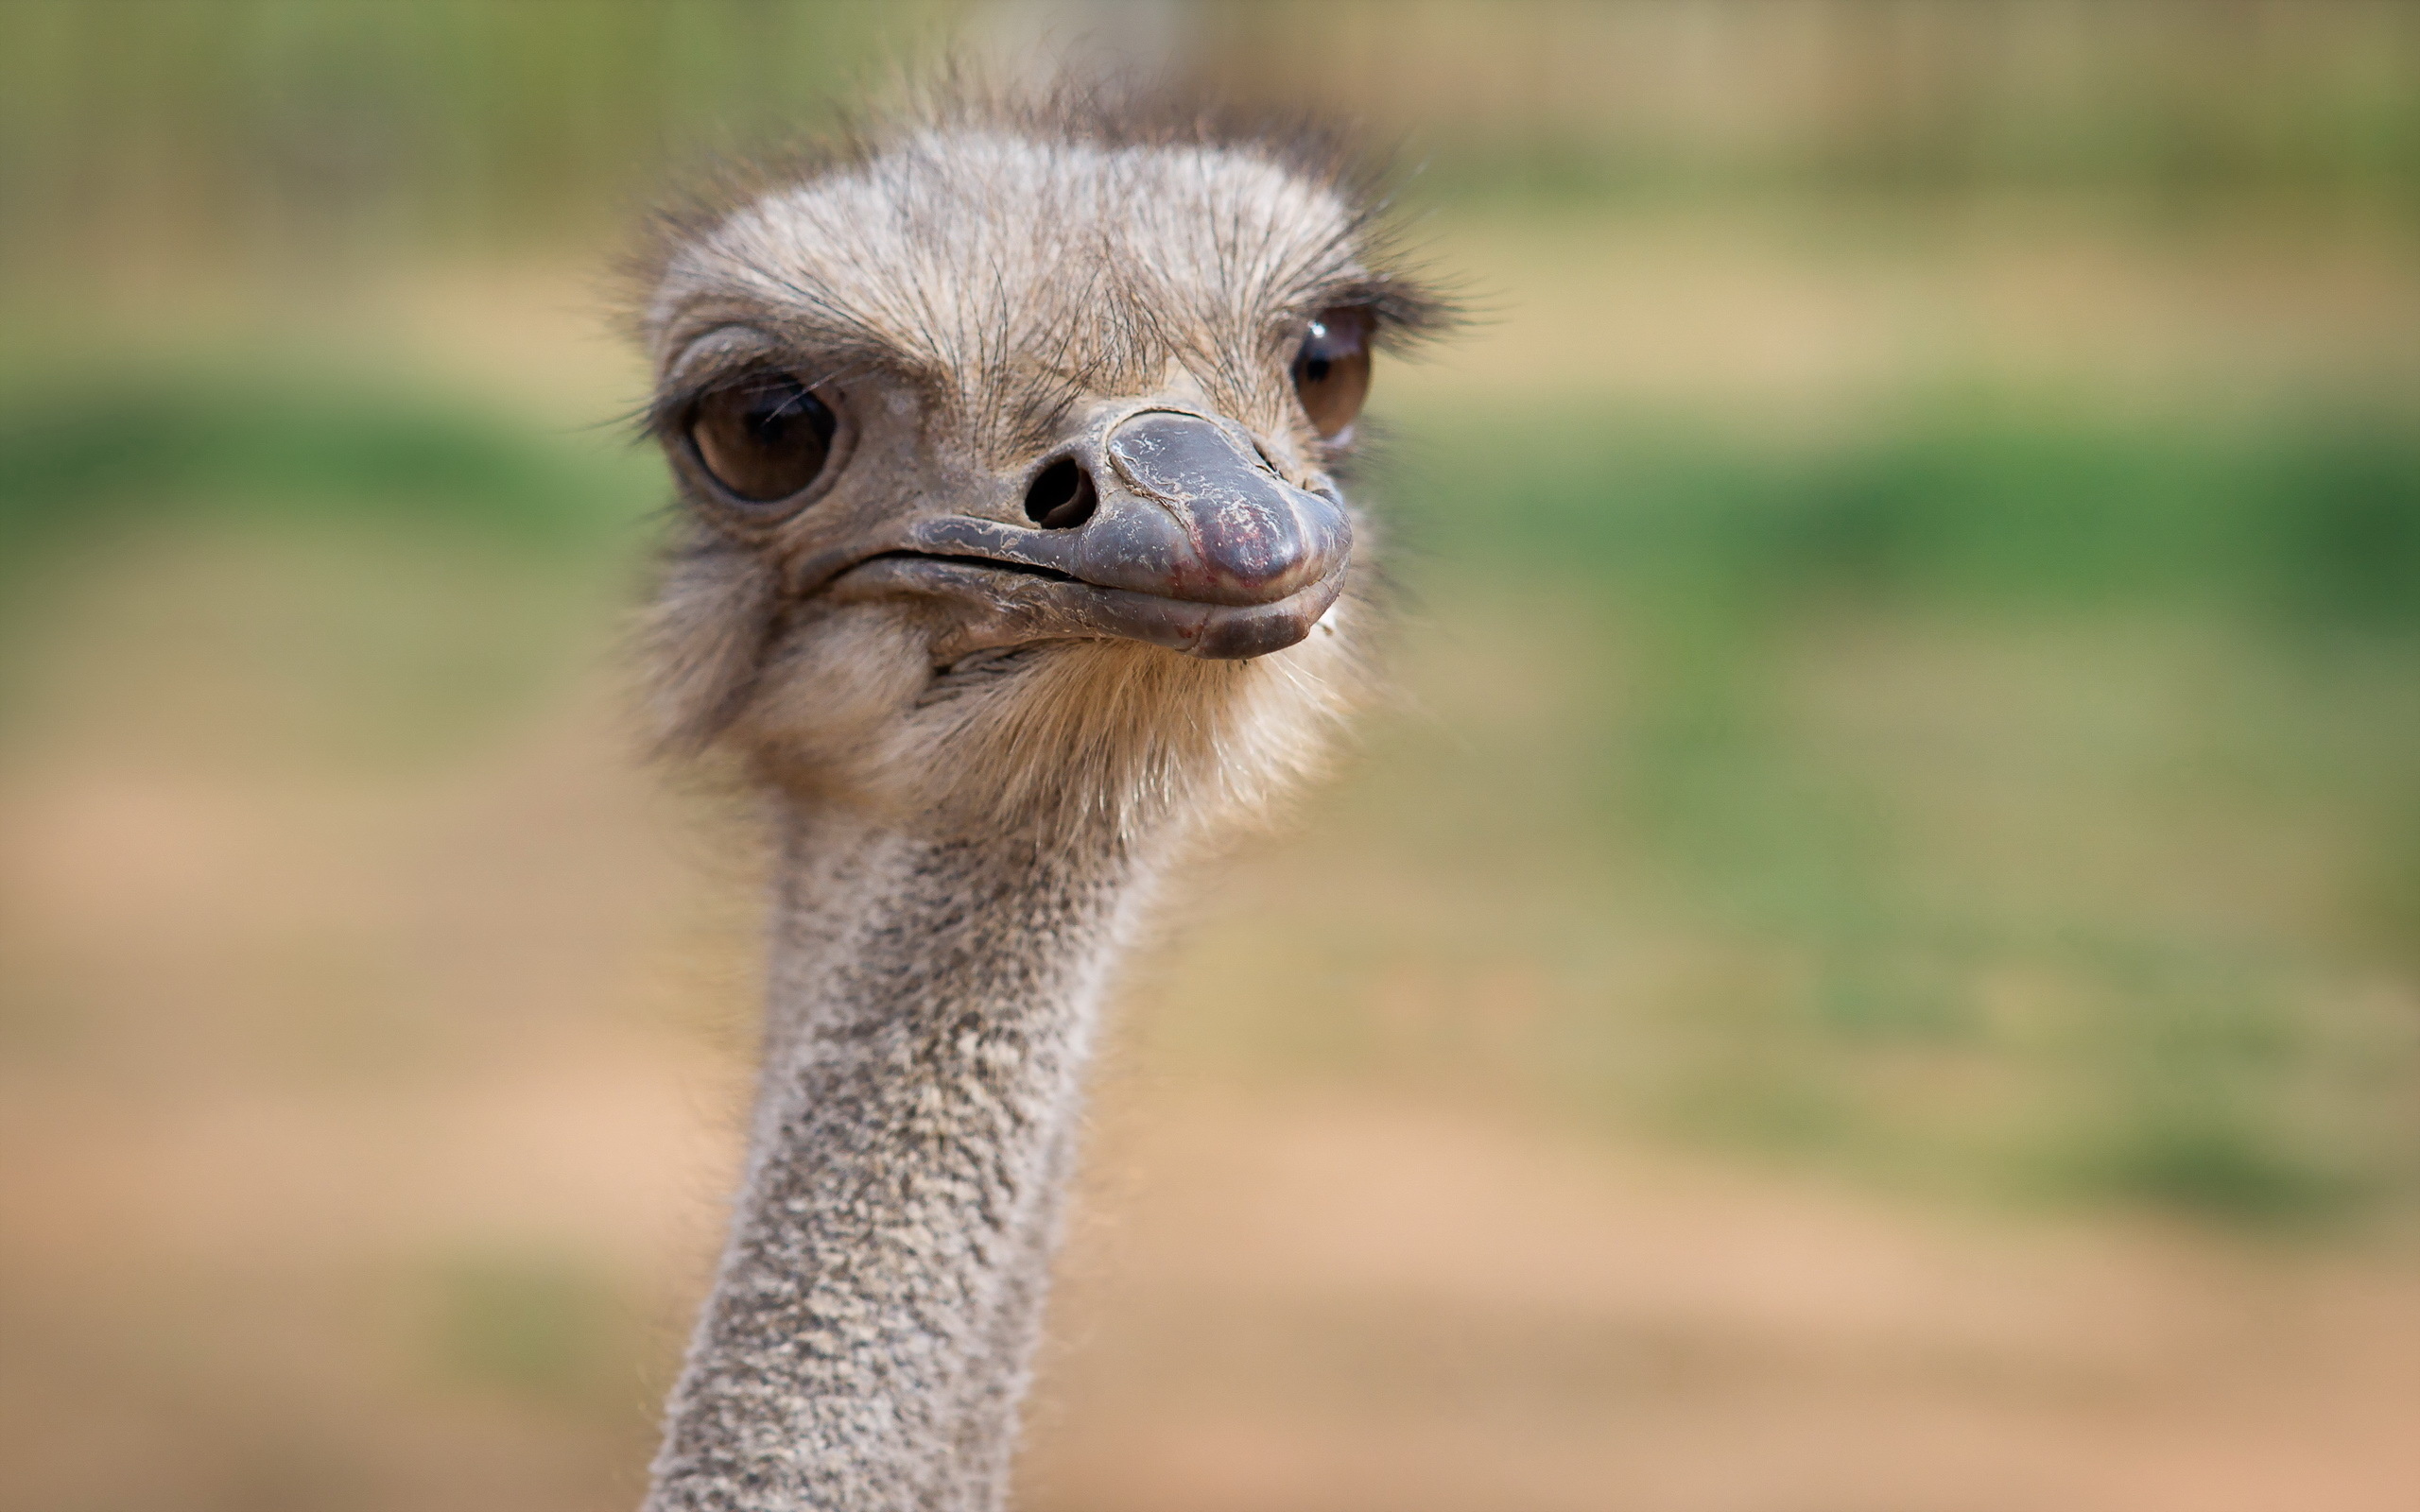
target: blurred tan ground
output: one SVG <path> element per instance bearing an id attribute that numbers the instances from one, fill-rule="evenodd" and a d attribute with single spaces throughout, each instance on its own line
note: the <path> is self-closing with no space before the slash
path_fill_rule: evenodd
<path id="1" fill-rule="evenodd" d="M 0 1419 L 9 1425 L 6 1507 L 596 1507 L 627 1503 L 640 1482 L 653 1409 L 713 1242 L 745 1079 L 749 866 L 715 804 L 690 814 L 631 766 L 596 679 L 567 679 L 445 760 L 350 771 L 245 748 L 261 735 L 213 719 L 276 706 L 278 690 L 130 635 L 77 665 L 45 741 L 15 755 L 0 796 L 1 873 L 19 987 L 58 1017 L 16 1025 L 0 1091 Z M 1951 1217 L 1565 1129 L 1488 1089 L 1364 1086 L 1205 1070 L 1167 1016 L 1219 959 L 1182 948 L 1144 980 L 1105 1091 L 1026 1466 L 1028 1504 L 1043 1508 L 2191 1508 L 2406 1509 L 2420 1496 L 2420 1280 L 2406 1254 L 2315 1251 L 2132 1224 Z M 93 621 L 242 621 L 297 578 L 351 567 L 336 546 L 263 564 L 258 551 L 162 551 L 92 596 Z M 460 1276 L 486 1268 L 529 1278 L 525 1302 L 587 1297 L 573 1356 L 521 1376 L 457 1358 Z M 1311 867 L 1344 886 L 1361 883 L 1316 831 L 1236 862 L 1201 907 L 1234 912 Z M 341 743 L 289 705 L 285 733 Z"/>
<path id="2" fill-rule="evenodd" d="M 25 716 L 0 746 L 0 942 L 12 1000 L 0 1074 L 0 1503 L 12 1512 L 630 1505 L 733 1170 L 753 1006 L 753 866 L 741 813 L 634 766 L 609 669 L 618 583 L 542 574 L 334 527 L 143 540 L 47 587 L 43 640 L 16 653 Z M 1319 935 L 1276 933 L 1320 898 L 1414 919 L 1466 908 L 1455 873 L 1405 872 L 1374 850 L 1367 784 L 1455 779 L 1455 739 L 1474 769 L 1603 696 L 1599 669 L 1558 662 L 1546 613 L 1452 621 L 1463 636 L 1415 641 L 1409 728 L 1443 732 L 1411 779 L 1386 754 L 1292 833 L 1201 882 L 1194 934 L 1140 971 L 1107 1074 L 1023 1475 L 1036 1511 L 1646 1508 L 1656 1512 L 2406 1511 L 2420 1500 L 2420 1272 L 2407 1236 L 2256 1240 L 2131 1219 L 1992 1215 L 1711 1160 L 1554 1108 L 1520 1074 L 1551 972 L 1517 957 L 1413 959 L 1338 1012 L 1397 1053 L 1340 1064 L 1262 1044 L 1333 1005 Z M 2316 372 L 2392 371 L 2411 354 L 2376 332 L 2420 308 L 2395 243 L 2320 268 L 2255 236 L 2186 276 L 2120 241 L 2001 261 L 1989 235 L 1938 284 L 1913 287 L 1853 260 L 1835 277 L 1741 251 L 1735 227 L 1687 223 L 1642 232 L 1607 264 L 1569 255 L 1606 227 L 1456 233 L 1509 310 L 1451 362 L 1395 384 L 1433 407 L 1465 387 L 1552 404 L 1614 390 L 1732 403 L 1907 381 L 1943 308 L 2050 376 L 2082 369 L 2222 387 L 2287 369 L 2263 333 L 2291 327 Z M 552 276 L 401 285 L 391 308 L 428 363 L 557 423 L 626 401 L 630 369 L 599 359 L 579 284 Z M 1995 699 L 1954 647 L 1854 662 L 1826 696 L 1897 719 L 1985 719 Z M 1707 942 L 1625 936 L 1633 996 L 1665 991 Z M 1558 882 L 1543 874 L 1484 908 L 1551 908 Z M 2372 285 L 2334 325 L 2309 318 L 2360 279 Z"/>

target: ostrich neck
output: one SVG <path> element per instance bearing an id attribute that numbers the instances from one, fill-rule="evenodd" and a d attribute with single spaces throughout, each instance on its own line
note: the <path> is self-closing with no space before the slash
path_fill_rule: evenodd
<path id="1" fill-rule="evenodd" d="M 673 1399 L 648 1512 L 697 1509 L 992 1509 L 1002 1503 L 1018 1400 L 1037 1332 L 1060 1194 L 1070 1159 L 1098 1000 L 1148 877 L 1115 843 L 914 839 L 830 814 L 786 816 L 762 1075 L 748 1165 L 728 1247 Z"/>

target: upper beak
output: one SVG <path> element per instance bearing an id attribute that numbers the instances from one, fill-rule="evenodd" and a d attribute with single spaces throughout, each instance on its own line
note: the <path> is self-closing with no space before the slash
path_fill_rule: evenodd
<path id="1" fill-rule="evenodd" d="M 1125 635 L 1208 658 L 1241 659 L 1280 649 L 1303 640 L 1340 595 L 1352 551 L 1351 522 L 1335 494 L 1292 487 L 1232 426 L 1196 413 L 1162 408 L 1130 413 L 1073 453 L 1098 497 L 1090 514 L 1060 528 L 1042 528 L 958 514 L 925 517 L 908 526 L 906 548 L 916 556 L 979 559 L 1043 570 L 1015 592 L 1020 598 L 1055 600 L 1091 632 Z"/>

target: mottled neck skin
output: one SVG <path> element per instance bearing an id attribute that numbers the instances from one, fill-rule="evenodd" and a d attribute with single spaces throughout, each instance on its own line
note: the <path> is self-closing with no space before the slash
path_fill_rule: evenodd
<path id="1" fill-rule="evenodd" d="M 794 806 L 785 815 L 763 1074 L 747 1172 L 730 1242 L 671 1403 L 648 1512 L 700 1509 L 976 1512 L 1003 1504 L 1018 1402 L 1039 1326 L 1062 1191 L 1072 1160 L 1085 1065 L 1106 981 L 1150 884 L 1149 870 L 1113 837 L 919 839 L 835 812 Z"/>

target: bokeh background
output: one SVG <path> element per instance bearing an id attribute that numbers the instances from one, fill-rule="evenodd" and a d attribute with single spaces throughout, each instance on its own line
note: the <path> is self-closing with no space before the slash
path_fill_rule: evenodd
<path id="1" fill-rule="evenodd" d="M 540 1511 L 632 1505 L 735 1163 L 752 1032 L 759 864 L 744 803 L 636 759 L 616 659 L 666 483 L 617 425 L 644 377 L 605 326 L 606 266 L 639 205 L 712 151 L 796 129 L 945 46 L 1029 67 L 1073 45 L 1159 60 L 1241 99 L 1319 106 L 1399 146 L 1410 234 L 1478 315 L 1426 363 L 1382 366 L 1370 483 L 1410 593 L 1397 701 L 1293 828 L 1208 869 L 1125 993 L 1020 1479 L 1033 1512 L 2255 1512 L 2420 1507 L 2420 7 L 2317 0 L 1711 0 L 1517 4 L 73 3 L 19 0 L 0 11 L 0 1497 L 5 1512 Z"/>

